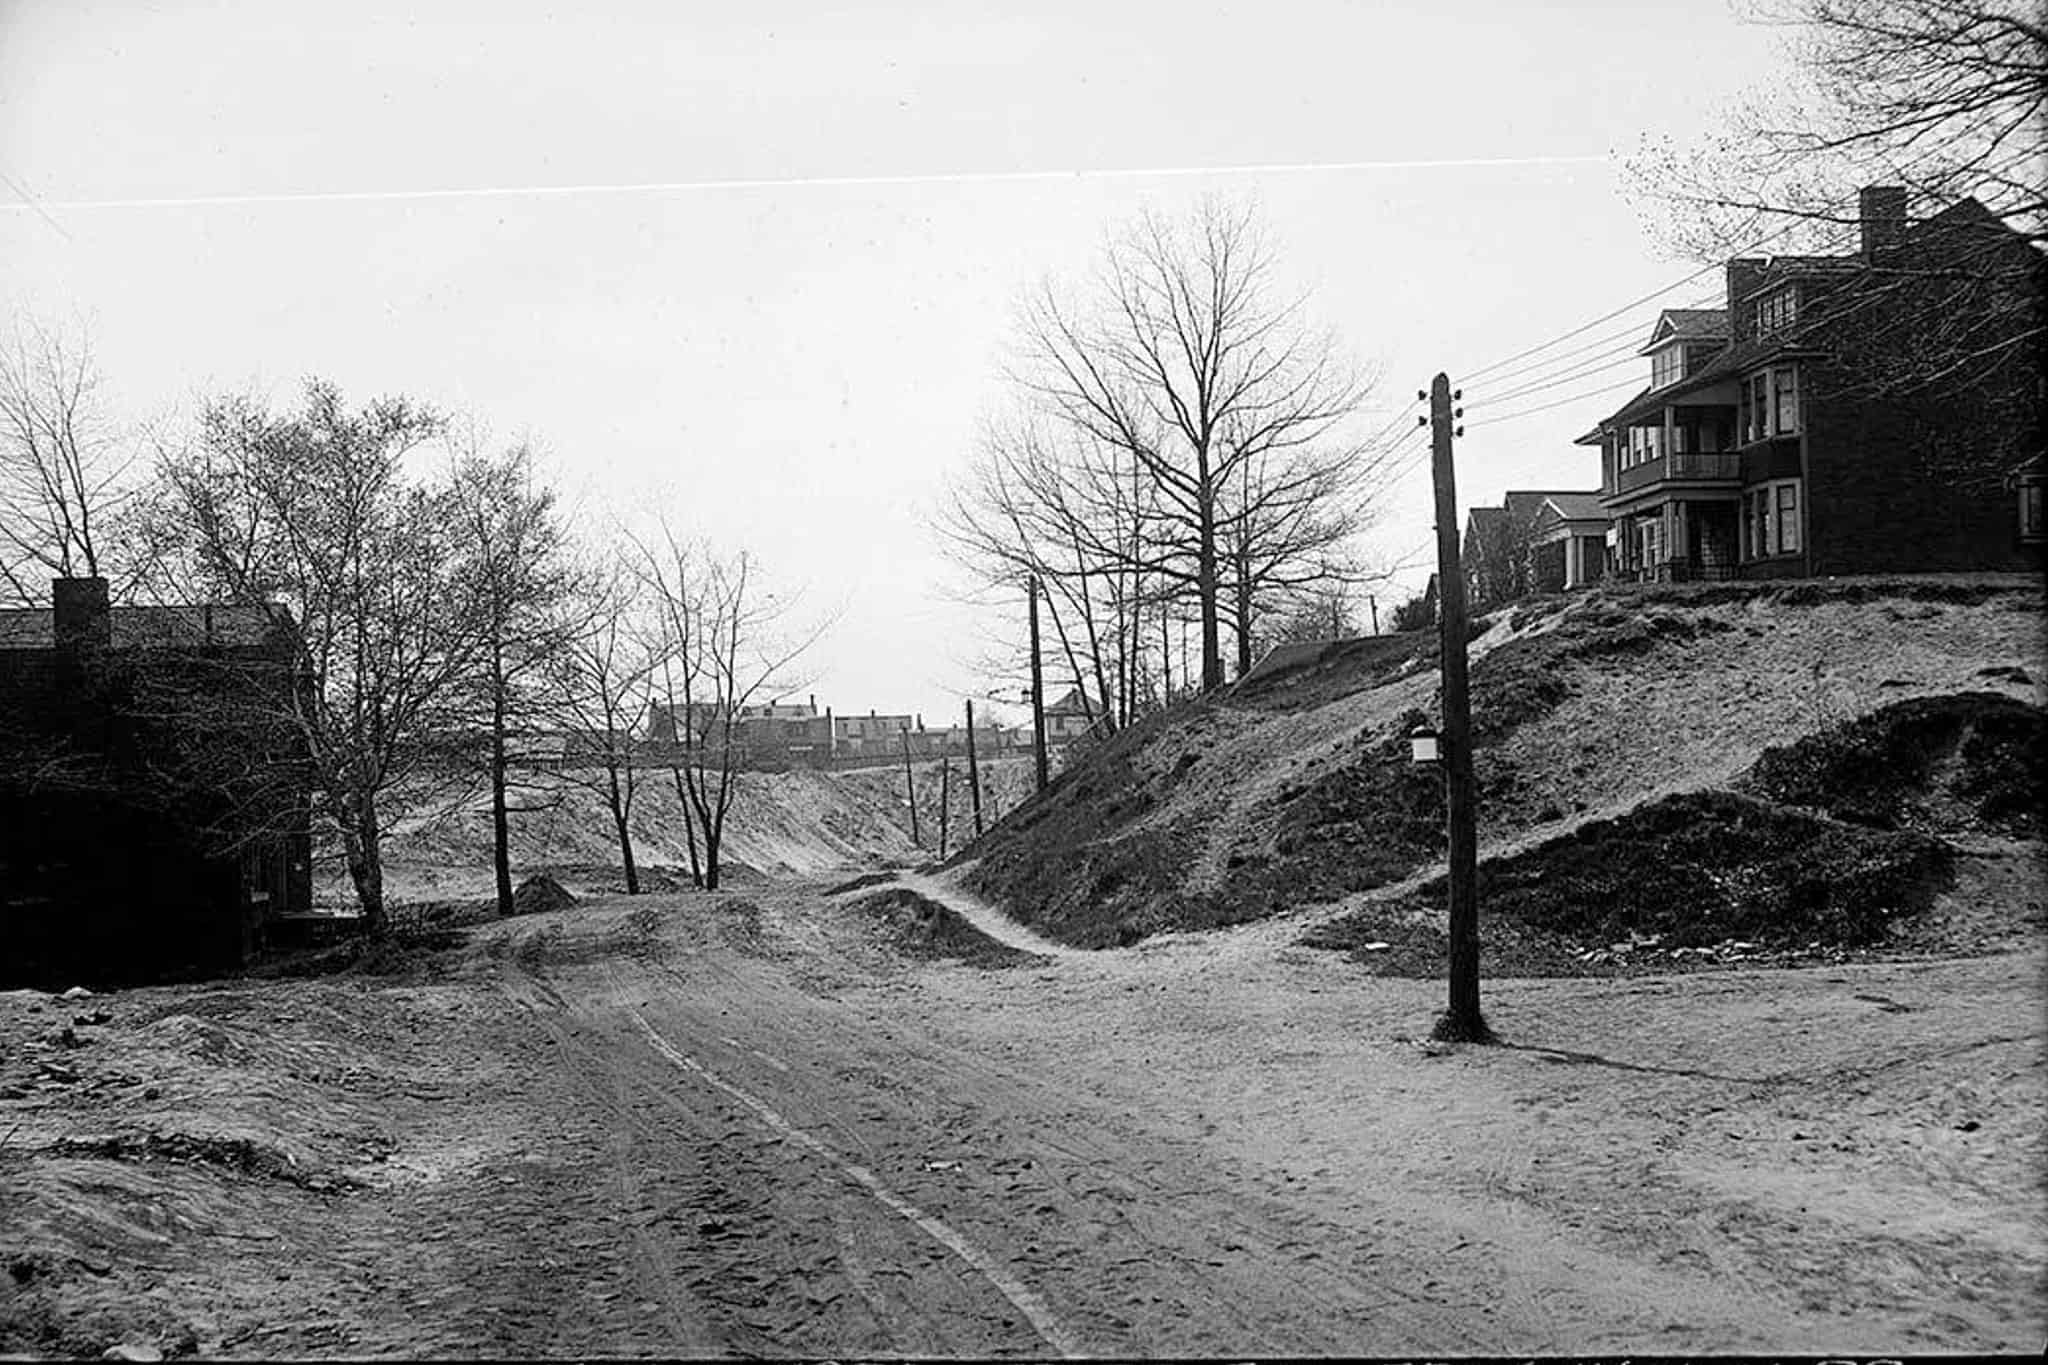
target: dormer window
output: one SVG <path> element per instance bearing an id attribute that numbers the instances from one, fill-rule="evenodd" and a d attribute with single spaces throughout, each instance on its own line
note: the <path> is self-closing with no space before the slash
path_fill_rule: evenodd
<path id="1" fill-rule="evenodd" d="M 1652 355 L 1652 388 L 1661 388 L 1679 381 L 1685 374 L 1684 350 L 1682 346 L 1673 345 L 1659 350 Z"/>
<path id="2" fill-rule="evenodd" d="M 1797 320 L 1797 289 L 1792 286 L 1786 286 L 1760 298 L 1757 307 L 1757 332 L 1759 336 L 1767 335 L 1788 327 Z"/>

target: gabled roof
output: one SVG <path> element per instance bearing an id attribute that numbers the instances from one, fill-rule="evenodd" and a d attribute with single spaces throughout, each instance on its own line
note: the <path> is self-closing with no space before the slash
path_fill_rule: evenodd
<path id="1" fill-rule="evenodd" d="M 1599 424 L 1602 430 L 1624 425 L 1658 412 L 1687 394 L 1723 381 L 1759 364 L 1782 355 L 1810 356 L 1822 353 L 1811 346 L 1801 346 L 1794 334 L 1780 333 L 1726 347 L 1715 354 L 1698 370 L 1662 387 L 1646 388 Z"/>
<path id="2" fill-rule="evenodd" d="M 1088 715 L 1093 713 L 1093 709 L 1084 699 L 1078 687 L 1069 687 L 1064 694 L 1044 707 L 1046 714 L 1077 714 Z"/>
<path id="3" fill-rule="evenodd" d="M 1728 317 L 1725 309 L 1666 309 L 1660 315 L 1647 342 L 1637 354 L 1646 354 L 1674 341 L 1711 340 L 1725 341 L 1728 337 Z"/>
<path id="4" fill-rule="evenodd" d="M 282 606 L 177 605 L 167 606 L 113 607 L 108 612 L 110 644 L 115 649 L 149 647 L 197 648 L 207 646 L 246 647 L 263 645 L 277 628 L 288 623 L 290 617 Z M 0 609 L 0 649 L 33 650 L 54 648 L 53 614 L 49 608 Z"/>
<path id="5" fill-rule="evenodd" d="M 1504 495 L 1504 510 L 1514 520 L 1520 523 L 1526 523 L 1538 513 L 1546 500 L 1557 497 L 1575 497 L 1575 490 L 1509 490 Z"/>
<path id="6" fill-rule="evenodd" d="M 1555 492 L 1546 498 L 1538 513 L 1539 518 L 1548 513 L 1563 521 L 1586 520 L 1606 520 L 1609 514 L 1600 501 L 1600 494 L 1596 491 Z"/>

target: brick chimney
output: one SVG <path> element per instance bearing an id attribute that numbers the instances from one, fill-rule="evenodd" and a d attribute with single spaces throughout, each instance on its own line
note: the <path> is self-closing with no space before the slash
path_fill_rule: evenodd
<path id="1" fill-rule="evenodd" d="M 1731 345 L 1751 339 L 1754 334 L 1747 311 L 1739 301 L 1759 284 L 1768 264 L 1763 258 L 1731 258 L 1726 263 L 1725 306 L 1727 310 Z"/>
<path id="2" fill-rule="evenodd" d="M 53 642 L 57 649 L 72 654 L 109 647 L 111 642 L 108 583 L 103 577 L 57 578 L 52 582 L 52 602 Z"/>
<path id="3" fill-rule="evenodd" d="M 1901 247 L 1908 225 L 1906 188 L 1897 186 L 1868 186 L 1859 191 L 1859 218 L 1863 259 L 1866 264 L 1875 264 Z"/>

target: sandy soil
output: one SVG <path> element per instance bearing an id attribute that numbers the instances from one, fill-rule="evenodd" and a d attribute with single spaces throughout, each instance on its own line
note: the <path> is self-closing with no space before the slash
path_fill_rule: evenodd
<path id="1" fill-rule="evenodd" d="M 919 842 L 913 842 L 903 769 L 889 766 L 822 772 L 742 773 L 726 828 L 725 861 L 740 868 L 737 877 L 811 875 L 851 866 L 918 861 L 937 854 L 943 790 L 950 848 L 957 850 L 972 827 L 971 797 L 963 761 L 954 760 L 950 781 L 943 783 L 937 761 L 913 764 L 912 785 L 917 797 Z M 595 790 L 556 774 L 530 775 L 510 824 L 515 877 L 548 870 L 578 893 L 624 886 L 611 816 Z M 486 797 L 474 794 L 454 803 L 431 803 L 398 824 L 387 846 L 387 886 L 396 898 L 423 900 L 491 895 L 491 834 Z M 682 808 L 668 769 L 640 771 L 631 822 L 636 858 L 643 868 L 688 869 L 689 855 Z M 1030 760 L 1012 757 L 981 763 L 985 824 L 1018 805 L 1031 788 Z M 323 888 L 329 900 L 344 906 L 353 898 L 341 868 L 334 866 Z"/>
<path id="2" fill-rule="evenodd" d="M 1100 954 L 1050 950 L 961 899 L 963 915 L 1044 955 L 1000 971 L 907 961 L 819 882 L 736 896 L 621 899 L 487 927 L 414 978 L 241 982 L 62 1001 L 20 992 L 0 998 L 0 1350 L 92 1353 L 124 1341 L 235 1358 L 485 1354 L 1128 1355 L 2030 1351 L 2047 1331 L 2048 1203 L 2042 1188 L 2043 945 L 1975 958 L 1650 978 L 1489 982 L 1488 1010 L 1507 1047 L 1422 1045 L 1441 987 L 1363 976 L 1335 955 L 1290 946 L 1299 923 L 1275 922 Z"/>

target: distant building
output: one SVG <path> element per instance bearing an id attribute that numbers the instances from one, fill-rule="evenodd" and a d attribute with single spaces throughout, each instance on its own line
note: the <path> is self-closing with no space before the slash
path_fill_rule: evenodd
<path id="1" fill-rule="evenodd" d="M 1609 518 L 1597 492 L 1566 490 L 1510 490 L 1504 494 L 1502 506 L 1472 506 L 1460 547 L 1469 607 L 1478 612 L 1531 594 L 1582 586 L 1602 579 L 1606 568 L 1605 544 Z"/>
<path id="2" fill-rule="evenodd" d="M 1047 743 L 1050 747 L 1060 745 L 1089 732 L 1094 727 L 1101 715 L 1086 699 L 1078 685 L 1044 706 Z"/>
<path id="3" fill-rule="evenodd" d="M 1545 494 L 1530 523 L 1529 546 L 1531 589 L 1539 594 L 1586 587 L 1605 578 L 1608 517 L 1597 492 L 1558 492 Z"/>
<path id="4" fill-rule="evenodd" d="M 290 715 L 290 690 L 304 685 L 294 624 L 284 608 L 220 606 L 110 607 L 104 579 L 57 579 L 51 609 L 0 610 L 0 974 L 16 981 L 143 979 L 227 970 L 247 961 L 279 918 L 311 909 L 310 772 L 296 728 L 269 718 Z"/>

